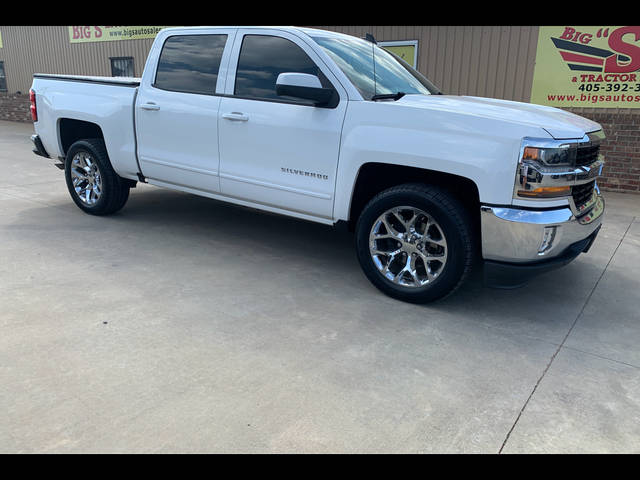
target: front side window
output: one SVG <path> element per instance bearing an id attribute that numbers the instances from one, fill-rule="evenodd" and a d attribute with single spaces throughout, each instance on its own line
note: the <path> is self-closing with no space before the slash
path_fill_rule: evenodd
<path id="1" fill-rule="evenodd" d="M 200 94 L 215 94 L 219 68 L 228 35 L 216 34 L 218 35 L 179 35 L 169 37 L 165 42 L 159 59 L 154 86 L 161 89 L 180 92 Z"/>
<path id="2" fill-rule="evenodd" d="M 4 67 L 4 62 L 0 61 L 0 91 L 7 91 L 7 87 L 5 74 Z"/>
<path id="3" fill-rule="evenodd" d="M 321 46 L 359 91 L 365 100 L 370 100 L 375 94 L 394 94 L 400 92 L 407 94 L 421 94 L 426 95 L 438 93 L 438 89 L 428 80 L 399 57 L 385 50 L 370 42 L 356 38 L 332 37 L 316 36 L 312 38 Z"/>
<path id="4" fill-rule="evenodd" d="M 332 88 L 330 83 L 310 57 L 297 45 L 293 42 L 281 37 L 262 35 L 245 35 L 243 41 L 237 67 L 234 95 L 256 99 L 272 99 L 283 100 L 276 92 L 276 81 L 279 73 L 304 73 L 318 76 L 323 87 Z"/>
<path id="5" fill-rule="evenodd" d="M 110 58 L 111 64 L 111 71 L 113 77 L 134 77 L 134 68 L 133 57 L 118 57 L 114 58 Z"/>

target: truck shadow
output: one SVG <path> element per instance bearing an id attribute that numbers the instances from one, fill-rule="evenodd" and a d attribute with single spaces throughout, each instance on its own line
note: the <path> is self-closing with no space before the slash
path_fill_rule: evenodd
<path id="1" fill-rule="evenodd" d="M 215 235 L 224 240 L 233 241 L 239 250 L 246 247 L 242 244 L 248 240 L 264 242 L 271 248 L 279 250 L 283 257 L 299 256 L 300 258 L 309 257 L 312 251 L 324 257 L 328 270 L 344 275 L 355 268 L 365 284 L 370 285 L 360 270 L 354 249 L 354 235 L 345 229 L 332 227 L 187 194 L 160 189 L 153 189 L 136 196 L 118 217 L 123 221 L 150 226 L 160 222 L 190 234 Z M 558 286 L 573 286 L 572 290 L 577 290 L 576 282 L 583 278 L 597 278 L 601 271 L 598 267 L 588 262 L 580 262 L 584 257 L 580 257 L 567 266 L 532 279 L 525 287 L 513 289 L 497 289 L 484 286 L 481 264 L 477 263 L 465 284 L 450 296 L 432 304 L 450 308 L 458 304 L 477 304 L 480 295 L 485 296 L 490 304 L 501 299 L 512 301 L 516 296 L 520 301 L 539 304 L 542 297 L 553 299 L 559 291 L 566 300 L 567 292 Z M 375 295 L 379 293 L 371 287 Z"/>
<path id="2" fill-rule="evenodd" d="M 111 216 L 98 218 L 85 215 L 71 203 L 25 210 L 22 215 L 62 215 L 42 210 L 64 209 L 78 216 L 64 216 L 70 224 L 67 229 L 92 229 L 118 236 L 126 233 L 128 239 L 139 243 L 140 248 L 166 249 L 167 245 L 180 244 L 186 252 L 196 249 L 202 255 L 220 256 L 220 244 L 228 254 L 242 258 L 242 253 L 248 251 L 263 253 L 281 264 L 278 288 L 295 292 L 299 285 L 295 275 L 302 270 L 312 271 L 319 285 L 332 285 L 323 294 L 333 295 L 336 303 L 347 296 L 390 311 L 395 310 L 413 315 L 419 312 L 450 317 L 466 317 L 467 321 L 488 322 L 493 326 L 509 328 L 515 316 L 523 327 L 532 322 L 551 325 L 564 317 L 565 322 L 575 318 L 604 267 L 592 259 L 578 259 L 567 266 L 533 279 L 527 286 L 512 290 L 490 289 L 483 284 L 481 266 L 477 265 L 465 284 L 445 299 L 426 305 L 412 305 L 386 297 L 369 282 L 361 271 L 354 250 L 354 235 L 346 230 L 247 208 L 193 195 L 145 186 L 132 194 L 131 198 L 123 210 Z M 155 244 L 154 238 L 162 239 L 163 243 Z M 291 276 L 286 276 L 287 268 L 291 268 Z"/>

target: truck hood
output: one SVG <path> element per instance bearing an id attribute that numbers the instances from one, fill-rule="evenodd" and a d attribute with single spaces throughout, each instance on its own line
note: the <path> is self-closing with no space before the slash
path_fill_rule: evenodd
<path id="1" fill-rule="evenodd" d="M 419 108 L 442 111 L 449 111 L 543 128 L 550 135 L 555 139 L 572 139 L 581 138 L 587 133 L 600 130 L 601 126 L 597 123 L 577 115 L 557 108 L 533 104 L 488 98 L 465 96 L 437 95 L 406 95 L 395 103 Z"/>

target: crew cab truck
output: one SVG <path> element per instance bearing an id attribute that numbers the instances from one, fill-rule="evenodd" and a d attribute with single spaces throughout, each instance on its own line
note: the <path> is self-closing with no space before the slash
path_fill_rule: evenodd
<path id="1" fill-rule="evenodd" d="M 378 47 L 374 41 L 316 29 L 287 27 L 191 27 L 163 29 L 155 38 L 141 78 L 121 78 L 34 74 L 31 92 L 34 153 L 59 161 L 73 202 L 85 212 L 96 215 L 113 214 L 125 205 L 131 188 L 142 182 L 329 225 L 346 224 L 355 232 L 355 249 L 364 273 L 375 286 L 392 297 L 411 302 L 429 302 L 451 293 L 464 281 L 473 265 L 482 265 L 488 285 L 507 287 L 519 285 L 533 275 L 567 263 L 591 246 L 601 225 L 605 206 L 595 182 L 604 165 L 600 145 L 604 138 L 600 124 L 555 108 L 497 99 L 446 95 L 402 59 Z"/>

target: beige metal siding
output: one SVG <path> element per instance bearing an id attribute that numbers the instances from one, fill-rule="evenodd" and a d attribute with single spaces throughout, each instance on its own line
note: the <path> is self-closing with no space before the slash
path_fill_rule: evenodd
<path id="1" fill-rule="evenodd" d="M 319 26 L 315 27 L 362 37 L 369 31 L 380 41 L 418 40 L 418 69 L 446 93 L 452 94 L 482 96 L 528 102 L 530 98 L 539 30 L 537 26 L 391 26 L 376 25 L 372 26 Z M 27 92 L 31 84 L 33 72 L 111 76 L 109 57 L 130 56 L 134 58 L 134 74 L 141 77 L 146 57 L 154 40 L 150 39 L 70 44 L 67 26 L 0 26 L 3 42 L 0 52 L 0 61 L 4 61 L 9 93 Z M 593 108 L 567 109 L 581 114 L 600 113 L 640 113 L 637 109 Z"/>
<path id="2" fill-rule="evenodd" d="M 317 28 L 340 32 L 362 37 L 367 33 L 372 33 L 377 41 L 410 40 L 418 40 L 418 63 L 417 68 L 446 93 L 451 94 L 483 96 L 529 102 L 538 36 L 538 27 L 532 26 L 318 26 Z"/>
<path id="3" fill-rule="evenodd" d="M 141 76 L 146 58 L 152 44 L 152 39 L 114 41 L 87 43 L 70 43 L 67 26 L 0 26 L 2 36 L 3 48 L 0 48 L 0 60 L 5 62 L 8 90 L 12 93 L 19 91 L 26 93 L 30 88 L 33 73 L 50 73 L 111 76 L 110 57 L 134 57 L 134 76 Z"/>

